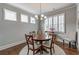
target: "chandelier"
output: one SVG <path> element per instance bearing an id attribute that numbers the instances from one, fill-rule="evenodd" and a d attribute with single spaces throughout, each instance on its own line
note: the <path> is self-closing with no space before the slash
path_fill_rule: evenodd
<path id="1" fill-rule="evenodd" d="M 35 18 L 41 20 L 45 20 L 47 17 L 43 14 L 42 13 L 42 6 L 41 8 L 42 4 L 40 2 L 40 14 L 39 15 L 35 15 Z"/>

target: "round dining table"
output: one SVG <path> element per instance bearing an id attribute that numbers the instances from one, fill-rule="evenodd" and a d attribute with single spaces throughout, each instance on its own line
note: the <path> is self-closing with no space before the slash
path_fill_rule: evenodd
<path id="1" fill-rule="evenodd" d="M 36 55 L 39 51 L 41 55 L 42 53 L 43 55 L 43 51 L 47 53 L 49 53 L 45 47 L 43 43 L 45 41 L 49 41 L 51 38 L 48 36 L 41 36 L 43 37 L 40 36 L 35 38 L 34 39 L 34 40 L 40 43 L 40 47 L 37 48 Z"/>

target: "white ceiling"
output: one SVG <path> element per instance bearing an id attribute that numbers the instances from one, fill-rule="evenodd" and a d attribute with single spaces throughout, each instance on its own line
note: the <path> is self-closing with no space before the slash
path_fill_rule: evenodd
<path id="1" fill-rule="evenodd" d="M 9 3 L 9 4 L 17 7 L 27 11 L 32 13 L 35 14 L 39 14 L 40 12 L 40 3 Z M 62 8 L 71 4 L 72 3 L 42 3 L 41 6 L 42 10 L 41 8 L 42 12 L 42 13 L 49 12 L 50 11 L 54 11 L 52 10 Z"/>

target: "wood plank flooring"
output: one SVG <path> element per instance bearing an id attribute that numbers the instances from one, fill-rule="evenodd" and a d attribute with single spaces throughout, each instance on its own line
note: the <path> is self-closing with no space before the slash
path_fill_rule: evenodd
<path id="1" fill-rule="evenodd" d="M 79 54 L 78 50 L 73 48 L 69 48 L 68 44 L 64 44 L 64 47 L 63 44 L 64 43 L 58 42 L 55 43 L 62 48 L 65 52 L 67 55 L 78 55 Z"/>
<path id="2" fill-rule="evenodd" d="M 17 45 L 13 47 L 0 51 L 0 55 L 18 55 L 20 51 L 26 44 L 24 43 Z M 56 44 L 62 48 L 65 52 L 67 55 L 78 55 L 79 54 L 77 50 L 78 49 L 68 48 L 68 45 L 66 43 L 63 47 L 63 44 L 61 42 L 57 42 L 54 44 Z M 58 43 L 59 43 L 59 44 L 58 45 Z"/>
<path id="3" fill-rule="evenodd" d="M 13 47 L 0 51 L 0 55 L 18 55 L 20 51 L 26 44 L 24 43 L 17 45 Z"/>

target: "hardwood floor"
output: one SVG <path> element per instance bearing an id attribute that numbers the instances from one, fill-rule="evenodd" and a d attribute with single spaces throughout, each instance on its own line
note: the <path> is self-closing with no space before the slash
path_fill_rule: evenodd
<path id="1" fill-rule="evenodd" d="M 22 44 L 20 44 L 10 48 L 0 51 L 0 55 L 18 55 L 20 51 L 26 44 L 24 43 Z"/>
<path id="2" fill-rule="evenodd" d="M 20 44 L 16 46 L 10 48 L 0 51 L 0 55 L 18 55 L 20 51 L 26 44 L 24 43 L 22 44 Z M 78 49 L 68 48 L 68 45 L 66 44 L 63 46 L 61 42 L 57 42 L 54 44 L 56 44 L 62 48 L 65 52 L 67 55 L 78 55 L 79 54 L 77 50 Z"/>
<path id="3" fill-rule="evenodd" d="M 55 43 L 62 48 L 65 52 L 67 55 L 78 55 L 79 54 L 78 50 L 73 48 L 69 48 L 68 44 L 64 44 L 64 47 L 63 44 L 64 43 L 58 42 Z"/>

